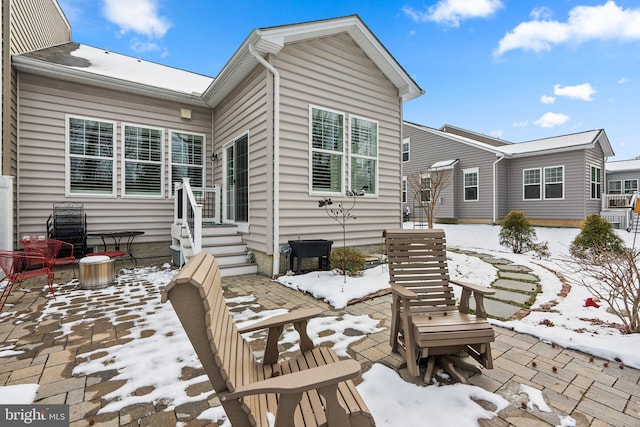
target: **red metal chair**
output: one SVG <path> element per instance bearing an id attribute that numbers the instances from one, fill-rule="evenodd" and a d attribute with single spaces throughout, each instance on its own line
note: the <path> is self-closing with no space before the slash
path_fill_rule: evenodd
<path id="1" fill-rule="evenodd" d="M 48 238 L 43 239 L 39 238 L 21 239 L 21 244 L 27 254 L 41 255 L 45 257 L 52 271 L 55 267 L 72 264 L 74 278 L 77 278 L 76 271 L 74 249 L 74 245 L 64 241 Z M 61 252 L 66 254 L 64 257 L 58 257 L 63 247 L 66 249 Z"/>
<path id="2" fill-rule="evenodd" d="M 2 312 L 4 306 L 10 295 L 14 285 L 18 284 L 27 279 L 47 275 L 49 290 L 55 300 L 55 295 L 53 287 L 54 274 L 51 269 L 48 261 L 42 254 L 28 254 L 24 252 L 12 251 L 3 251 L 0 251 L 0 268 L 6 277 L 2 281 L 7 281 L 0 295 L 0 312 Z"/>

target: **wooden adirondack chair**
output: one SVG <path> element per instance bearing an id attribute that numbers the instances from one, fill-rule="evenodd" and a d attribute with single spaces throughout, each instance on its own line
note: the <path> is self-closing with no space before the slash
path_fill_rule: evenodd
<path id="1" fill-rule="evenodd" d="M 201 252 L 192 258 L 165 288 L 162 295 L 162 302 L 171 302 L 232 425 L 236 427 L 271 425 L 267 413 L 275 414 L 274 427 L 314 426 L 353 427 L 375 426 L 374 420 L 351 379 L 360 376 L 360 364 L 354 360 L 340 360 L 330 348 L 314 346 L 305 329 L 309 319 L 321 313 L 321 309 L 307 309 L 272 317 L 242 329 L 237 328 L 224 300 L 219 269 L 216 260 L 212 255 Z M 279 355 L 278 340 L 286 324 L 292 324 L 299 334 L 301 351 L 300 356 L 284 359 Z M 261 329 L 269 329 L 262 363 L 258 361 L 249 344 L 240 334 Z"/>
<path id="2" fill-rule="evenodd" d="M 385 230 L 385 236 L 392 295 L 392 319 L 390 335 L 390 343 L 392 350 L 404 355 L 409 373 L 413 376 L 420 376 L 420 362 L 426 359 L 425 382 L 430 382 L 436 360 L 440 366 L 459 382 L 467 381 L 454 367 L 458 366 L 480 373 L 483 367 L 489 369 L 493 368 L 490 344 L 495 339 L 493 329 L 486 319 L 483 297 L 495 293 L 492 289 L 466 283 L 451 281 L 447 266 L 445 233 L 441 229 Z M 463 289 L 460 303 L 457 307 L 452 284 L 460 285 Z M 469 299 L 473 293 L 475 301 L 475 315 L 469 313 Z"/>

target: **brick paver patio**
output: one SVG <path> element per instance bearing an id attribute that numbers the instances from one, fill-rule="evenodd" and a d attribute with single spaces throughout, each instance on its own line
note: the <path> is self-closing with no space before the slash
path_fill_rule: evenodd
<path id="1" fill-rule="evenodd" d="M 152 286 L 144 296 L 122 300 L 122 285 L 111 287 L 112 293 L 103 297 L 91 308 L 82 297 L 70 298 L 65 317 L 45 316 L 38 322 L 48 297 L 45 290 L 33 279 L 14 291 L 5 310 L 0 316 L 0 348 L 9 348 L 22 353 L 0 358 L 0 385 L 40 384 L 35 403 L 65 403 L 70 405 L 71 426 L 174 426 L 178 421 L 188 426 L 212 425 L 195 418 L 205 409 L 219 405 L 215 396 L 178 406 L 174 410 L 166 411 L 167 403 L 150 401 L 129 406 L 114 412 L 97 415 L 98 410 L 107 403 L 103 397 L 124 384 L 122 380 L 111 380 L 116 374 L 115 370 L 85 374 L 72 374 L 74 367 L 87 360 L 87 352 L 99 358 L 100 350 L 132 341 L 131 331 L 141 306 L 160 297 Z M 559 424 L 559 416 L 571 415 L 577 426 L 640 426 L 640 371 L 543 342 L 534 337 L 495 326 L 497 338 L 493 346 L 494 369 L 468 378 L 470 383 L 499 394 L 512 403 L 495 418 L 478 422 L 483 426 L 547 426 Z M 390 295 L 379 296 L 337 310 L 309 296 L 282 286 L 263 276 L 251 275 L 225 278 L 223 282 L 229 297 L 253 294 L 262 309 L 322 307 L 328 315 L 368 315 L 379 320 L 382 331 L 364 336 L 349 347 L 348 353 L 362 364 L 363 372 L 376 362 L 395 368 L 407 379 L 399 356 L 391 353 L 389 347 Z M 519 392 L 520 383 L 542 390 L 546 401 L 554 412 L 548 413 L 522 408 L 523 396 Z M 75 288 L 72 284 L 56 286 L 57 292 L 73 297 Z M 70 270 L 62 270 L 56 273 L 56 283 L 63 283 L 70 278 Z M 192 386 L 194 395 L 211 390 L 208 382 Z M 142 396 L 150 391 L 143 388 L 134 392 Z M 63 326 L 71 328 L 65 336 L 60 330 Z M 202 374 L 186 372 L 186 377 Z"/>

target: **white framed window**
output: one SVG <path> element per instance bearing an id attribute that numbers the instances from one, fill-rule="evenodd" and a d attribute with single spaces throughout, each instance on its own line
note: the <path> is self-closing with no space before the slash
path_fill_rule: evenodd
<path id="1" fill-rule="evenodd" d="M 162 197 L 164 193 L 163 148 L 163 129 L 130 124 L 122 124 L 122 171 L 123 175 L 122 184 L 122 194 L 126 197 L 132 196 L 143 197 Z"/>
<path id="2" fill-rule="evenodd" d="M 636 179 L 632 179 L 630 180 L 624 180 L 624 193 L 627 194 L 632 194 L 637 192 L 638 190 L 638 180 Z"/>
<path id="3" fill-rule="evenodd" d="M 468 169 L 463 169 L 464 181 L 464 201 L 475 201 L 479 200 L 479 168 L 472 168 Z"/>
<path id="4" fill-rule="evenodd" d="M 421 174 L 420 179 L 420 198 L 421 204 L 428 204 L 431 200 L 431 183 L 430 176 L 427 172 L 427 174 Z"/>
<path id="5" fill-rule="evenodd" d="M 193 188 L 203 188 L 205 183 L 205 135 L 174 130 L 170 130 L 170 136 L 171 192 L 172 194 L 175 182 L 181 182 L 182 178 L 186 177 L 190 178 L 190 183 Z"/>
<path id="6" fill-rule="evenodd" d="M 534 168 L 530 169 L 523 169 L 523 200 L 540 200 L 542 193 L 541 187 L 542 185 L 541 172 L 541 168 Z"/>
<path id="7" fill-rule="evenodd" d="M 601 199 L 602 181 L 601 168 L 596 166 L 590 166 L 590 199 Z"/>
<path id="8" fill-rule="evenodd" d="M 613 180 L 608 182 L 608 193 L 611 194 L 622 194 L 622 181 L 620 180 Z"/>
<path id="9" fill-rule="evenodd" d="M 67 196 L 80 195 L 103 196 L 115 196 L 116 179 L 115 144 L 115 122 L 85 117 L 66 116 L 66 120 L 65 191 Z"/>
<path id="10" fill-rule="evenodd" d="M 544 199 L 564 199 L 564 166 L 554 166 L 552 167 L 544 167 Z"/>
<path id="11" fill-rule="evenodd" d="M 315 107 L 310 107 L 310 192 L 324 194 L 343 194 L 345 186 L 344 165 L 345 148 L 344 143 L 344 114 L 337 112 Z"/>
<path id="12" fill-rule="evenodd" d="M 352 190 L 364 190 L 365 195 L 377 195 L 378 166 L 378 122 L 354 116 L 350 116 L 350 185 Z"/>
<path id="13" fill-rule="evenodd" d="M 402 178 L 402 203 L 407 203 L 408 184 L 406 175 L 405 177 L 404 175 Z"/>
<path id="14" fill-rule="evenodd" d="M 405 138 L 404 140 L 403 138 L 402 149 L 402 162 L 406 162 L 410 161 L 410 138 Z"/>

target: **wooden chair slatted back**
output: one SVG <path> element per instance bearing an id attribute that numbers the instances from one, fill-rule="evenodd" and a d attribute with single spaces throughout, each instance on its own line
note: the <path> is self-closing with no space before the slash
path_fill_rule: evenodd
<path id="1" fill-rule="evenodd" d="M 456 302 L 452 286 L 449 283 L 449 276 L 446 253 L 446 238 L 443 230 L 434 229 L 426 230 L 387 230 L 385 237 L 389 268 L 390 282 L 404 287 L 417 294 L 417 298 L 411 301 L 411 312 L 443 311 L 455 308 Z"/>

